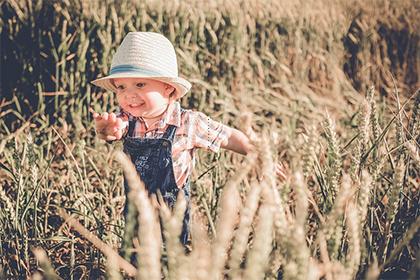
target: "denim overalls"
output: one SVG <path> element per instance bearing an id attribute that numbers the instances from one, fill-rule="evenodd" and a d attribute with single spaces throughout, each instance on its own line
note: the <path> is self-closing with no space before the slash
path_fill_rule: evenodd
<path id="1" fill-rule="evenodd" d="M 147 190 L 151 194 L 155 193 L 159 190 L 168 206 L 172 209 L 176 201 L 179 189 L 176 182 L 173 170 L 172 151 L 172 145 L 177 127 L 174 125 L 169 125 L 161 138 L 138 138 L 132 137 L 136 120 L 131 120 L 129 123 L 128 133 L 124 140 L 124 152 L 129 155 L 140 177 L 143 181 Z M 189 232 L 190 230 L 189 224 L 190 216 L 190 185 L 189 178 L 182 188 L 187 202 L 187 208 L 185 212 L 180 240 L 184 246 L 188 243 Z M 129 188 L 125 179 L 124 184 L 126 199 L 126 203 L 124 209 L 124 215 L 127 221 L 129 212 L 134 213 L 135 229 L 134 233 L 137 233 L 138 226 L 137 213 L 137 209 L 128 209 L 128 194 Z M 132 236 L 128 239 L 132 241 Z"/>

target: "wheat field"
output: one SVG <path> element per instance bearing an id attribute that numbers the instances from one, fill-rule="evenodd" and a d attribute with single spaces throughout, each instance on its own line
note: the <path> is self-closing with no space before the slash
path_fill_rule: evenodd
<path id="1" fill-rule="evenodd" d="M 53 1 L 8 0 L 1 2 L 0 181 L 0 279 L 332 279 L 416 279 L 420 277 L 419 212 L 420 116 L 419 69 L 420 65 L 418 11 L 415 1 L 361 0 L 258 1 L 254 0 L 170 1 L 75 0 Z M 225 151 L 215 154 L 199 150 L 192 178 L 192 244 L 190 252 L 186 252 L 178 241 L 186 201 L 180 196 L 173 212 L 163 205 L 157 210 L 149 201 L 145 188 L 122 151 L 122 143 L 108 144 L 95 138 L 94 125 L 88 108 L 99 112 L 116 110 L 116 100 L 111 92 L 102 92 L 88 82 L 108 73 L 112 55 L 128 31 L 151 31 L 163 33 L 175 46 L 181 75 L 193 84 L 192 90 L 180 101 L 183 107 L 204 112 L 216 120 L 241 130 L 249 136 L 257 150 L 246 157 Z M 118 253 L 125 233 L 133 229 L 136 218 L 144 230 L 132 233 L 140 240 L 137 248 L 123 248 L 136 252 L 139 261 L 136 267 Z M 291 175 L 283 183 L 276 177 L 274 165 L 280 160 L 287 163 Z M 122 211 L 126 202 L 139 209 L 140 215 L 124 221 Z M 123 171 L 130 184 L 129 201 L 124 200 Z M 167 240 L 163 246 L 160 230 Z"/>

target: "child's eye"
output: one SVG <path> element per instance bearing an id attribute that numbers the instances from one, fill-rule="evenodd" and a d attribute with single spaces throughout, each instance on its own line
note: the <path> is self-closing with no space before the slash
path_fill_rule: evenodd
<path id="1" fill-rule="evenodd" d="M 144 87 L 145 85 L 145 83 L 137 83 L 136 86 L 140 88 Z"/>
<path id="2" fill-rule="evenodd" d="M 117 87 L 118 90 L 123 90 L 124 88 L 124 86 L 122 85 L 120 85 L 118 86 Z"/>

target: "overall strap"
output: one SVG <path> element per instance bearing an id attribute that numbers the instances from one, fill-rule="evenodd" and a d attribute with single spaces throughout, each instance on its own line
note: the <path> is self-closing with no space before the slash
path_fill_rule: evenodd
<path id="1" fill-rule="evenodd" d="M 174 138 L 176 129 L 177 129 L 177 126 L 173 125 L 169 125 L 164 134 L 162 137 L 163 138 L 170 140 L 172 142 Z"/>
<path id="2" fill-rule="evenodd" d="M 134 132 L 136 121 L 136 119 L 131 119 L 133 120 L 129 120 L 129 122 L 127 136 L 132 137 Z"/>

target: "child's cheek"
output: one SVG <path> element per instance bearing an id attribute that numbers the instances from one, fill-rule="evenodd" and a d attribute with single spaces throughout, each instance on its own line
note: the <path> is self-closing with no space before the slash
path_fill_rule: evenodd
<path id="1" fill-rule="evenodd" d="M 130 111 L 130 108 L 127 104 L 123 103 L 119 103 L 120 108 L 121 108 L 125 111 Z"/>
<path id="2" fill-rule="evenodd" d="M 118 103 L 121 105 L 123 104 L 123 102 L 121 94 L 118 94 L 117 92 L 116 98 Z"/>
<path id="3" fill-rule="evenodd" d="M 122 98 L 117 98 L 118 105 L 122 108 L 124 109 L 128 109 L 128 105 L 126 101 Z"/>

